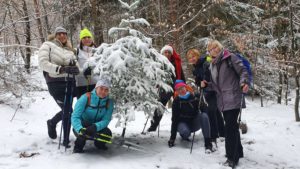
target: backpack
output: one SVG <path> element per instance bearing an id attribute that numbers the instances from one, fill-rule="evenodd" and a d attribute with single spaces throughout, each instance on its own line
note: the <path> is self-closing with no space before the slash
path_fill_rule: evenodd
<path id="1" fill-rule="evenodd" d="M 242 62 L 245 67 L 246 67 L 248 74 L 249 79 L 248 80 L 251 87 L 252 81 L 252 71 L 250 62 L 243 56 L 239 53 L 234 53 Z M 233 64 L 231 58 L 227 59 L 226 58 L 229 67 L 231 67 L 234 71 L 238 77 L 239 77 L 239 76 L 238 72 L 234 69 Z"/>
<path id="2" fill-rule="evenodd" d="M 85 95 L 87 96 L 87 102 L 85 108 L 85 109 L 90 106 L 91 98 L 91 92 L 87 92 Z M 106 102 L 105 108 L 108 109 L 109 108 L 109 104 L 110 100 L 109 98 Z M 101 107 L 100 105 L 100 108 L 103 108 L 103 106 Z"/>

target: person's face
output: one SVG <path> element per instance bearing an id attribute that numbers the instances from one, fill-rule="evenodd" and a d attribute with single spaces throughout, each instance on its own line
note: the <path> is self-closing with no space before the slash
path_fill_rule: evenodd
<path id="1" fill-rule="evenodd" d="M 104 98 L 108 96 L 109 92 L 109 88 L 102 86 L 100 86 L 96 88 L 96 93 L 100 98 Z"/>
<path id="2" fill-rule="evenodd" d="M 184 96 L 185 95 L 187 91 L 185 87 L 184 86 L 179 88 L 176 90 L 178 92 L 179 96 Z"/>
<path id="3" fill-rule="evenodd" d="M 172 55 L 170 51 L 166 50 L 165 50 L 163 54 L 165 56 L 170 60 L 170 59 Z"/>
<path id="4" fill-rule="evenodd" d="M 92 42 L 92 38 L 90 37 L 84 37 L 83 39 L 82 37 L 82 41 L 81 39 L 83 46 L 91 46 L 93 41 Z"/>
<path id="5" fill-rule="evenodd" d="M 65 33 L 59 32 L 61 33 L 56 33 L 56 36 L 55 36 L 57 40 L 59 40 L 62 44 L 66 44 L 67 42 L 67 34 Z"/>
<path id="6" fill-rule="evenodd" d="M 194 65 L 195 64 L 197 63 L 198 59 L 198 57 L 194 55 L 188 55 L 187 58 L 189 63 Z"/>
<path id="7" fill-rule="evenodd" d="M 218 46 L 214 45 L 210 45 L 207 49 L 207 50 L 209 54 L 212 58 L 212 61 L 214 61 L 219 54 L 220 54 L 221 50 Z"/>

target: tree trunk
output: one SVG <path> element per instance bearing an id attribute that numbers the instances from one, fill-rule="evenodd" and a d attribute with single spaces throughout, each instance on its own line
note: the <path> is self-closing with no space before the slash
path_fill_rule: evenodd
<path id="1" fill-rule="evenodd" d="M 300 95 L 299 97 L 300 91 L 299 93 L 300 88 L 299 77 L 298 73 L 295 77 L 296 89 L 295 105 L 294 109 L 295 113 L 295 117 L 296 121 L 300 121 L 299 110 L 299 101 L 300 97 L 299 99 Z"/>
<path id="2" fill-rule="evenodd" d="M 42 24 L 40 16 L 41 16 L 40 14 L 40 10 L 38 1 L 37 0 L 33 0 L 36 14 L 38 27 L 39 35 L 40 35 L 40 39 L 42 43 L 45 42 L 45 38 L 43 33 Z"/>
<path id="3" fill-rule="evenodd" d="M 12 22 L 14 22 L 10 8 L 10 6 L 7 7 L 8 11 L 8 14 L 12 23 L 13 23 L 12 26 L 13 26 L 13 30 L 16 42 L 19 44 L 21 44 L 20 39 L 19 39 L 15 23 Z M 25 57 L 24 53 L 20 48 L 20 52 L 21 56 L 25 62 Z"/>
<path id="4" fill-rule="evenodd" d="M 91 14 L 92 18 L 92 21 L 94 29 L 93 32 L 94 30 L 94 41 L 97 46 L 101 45 L 104 42 L 103 37 L 103 30 L 100 17 L 100 13 L 98 9 L 98 5 L 99 6 L 101 2 L 98 2 L 97 4 L 97 0 L 91 0 L 92 8 Z"/>
<path id="5" fill-rule="evenodd" d="M 27 5 L 25 0 L 23 0 L 23 10 L 25 18 L 24 17 L 25 23 L 25 35 L 26 39 L 25 41 L 25 45 L 28 45 L 29 47 L 31 40 L 30 23 L 28 14 L 28 10 Z M 25 63 L 25 67 L 28 73 L 30 73 L 30 65 L 31 49 L 28 47 L 25 48 L 26 52 Z"/>
<path id="6" fill-rule="evenodd" d="M 283 77 L 282 73 L 283 74 L 284 73 L 280 72 L 279 73 L 279 87 L 278 91 L 277 95 L 278 93 L 277 99 L 277 103 L 280 104 L 281 104 L 282 98 L 283 83 L 283 79 L 282 81 Z"/>
<path id="7" fill-rule="evenodd" d="M 284 74 L 284 83 L 286 87 L 285 94 L 285 104 L 288 105 L 288 98 L 289 84 L 288 72 L 288 68 L 286 68 L 286 70 Z M 286 66 L 288 66 L 287 64 Z"/>
<path id="8" fill-rule="evenodd" d="M 48 15 L 47 14 L 46 5 L 44 1 L 45 0 L 42 0 L 42 4 L 44 12 L 45 26 L 47 33 L 47 34 L 51 34 L 51 29 L 49 25 Z"/>

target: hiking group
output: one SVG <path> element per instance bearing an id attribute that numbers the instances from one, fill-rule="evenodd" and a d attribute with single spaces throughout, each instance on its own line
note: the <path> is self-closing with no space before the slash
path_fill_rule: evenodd
<path id="1" fill-rule="evenodd" d="M 205 153 L 211 153 L 216 151 L 217 141 L 218 137 L 225 137 L 225 146 L 227 161 L 223 164 L 231 167 L 235 167 L 243 156 L 243 148 L 241 144 L 239 129 L 239 125 L 241 109 L 245 107 L 244 94 L 248 92 L 250 83 L 248 71 L 242 60 L 236 54 L 229 51 L 217 40 L 210 40 L 207 45 L 205 54 L 201 55 L 197 49 L 189 49 L 186 55 L 188 62 L 193 65 L 193 74 L 197 88 L 193 90 L 186 82 L 181 63 L 181 59 L 172 46 L 166 44 L 161 50 L 161 54 L 168 59 L 175 69 L 172 86 L 175 92 L 166 92 L 162 89 L 158 89 L 159 93 L 159 101 L 165 106 L 173 97 L 171 124 L 171 135 L 167 145 L 171 148 L 175 146 L 175 140 L 178 132 L 183 141 L 194 141 L 195 132 L 201 128 L 204 140 Z M 111 120 L 114 107 L 114 101 L 109 95 L 111 84 L 109 77 L 103 77 L 99 79 L 94 75 L 92 68 L 85 65 L 91 56 L 93 58 L 93 48 L 96 47 L 93 41 L 93 34 L 87 29 L 80 30 L 80 43 L 76 49 L 73 48 L 68 40 L 67 30 L 62 27 L 56 27 L 54 34 L 49 36 L 47 41 L 43 43 L 39 51 L 39 64 L 43 72 L 48 88 L 49 92 L 60 108 L 60 111 L 47 121 L 48 134 L 51 139 L 57 139 L 57 134 L 56 127 L 58 122 L 62 121 L 62 126 L 60 130 L 59 143 L 67 148 L 71 148 L 69 139 L 71 126 L 76 137 L 73 153 L 82 153 L 87 140 L 93 140 L 96 147 L 103 150 L 107 149 L 106 143 L 112 143 L 112 133 L 108 126 Z M 150 126 L 147 131 L 150 132 L 156 131 L 162 118 L 163 114 L 160 109 L 156 109 L 153 114 Z M 77 101 L 73 110 L 72 106 L 73 102 L 73 97 L 77 97 Z M 192 140 L 189 138 L 193 134 Z"/>

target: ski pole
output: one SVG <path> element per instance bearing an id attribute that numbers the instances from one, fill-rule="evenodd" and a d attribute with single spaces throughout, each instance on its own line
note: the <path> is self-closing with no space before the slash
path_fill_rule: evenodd
<path id="1" fill-rule="evenodd" d="M 66 128 L 67 133 L 64 133 L 68 139 L 69 142 L 70 127 L 71 128 L 70 120 L 72 111 L 73 97 L 74 88 L 75 82 L 75 76 L 73 73 L 73 77 L 71 85 L 70 101 L 69 110 L 67 113 L 68 113 L 67 116 L 68 114 L 67 123 L 67 130 Z M 68 145 L 66 143 L 65 148 L 65 152 L 66 150 Z"/>
<path id="2" fill-rule="evenodd" d="M 190 154 L 192 154 L 193 146 L 195 135 L 195 131 L 194 131 L 192 139 L 192 142 L 190 150 Z"/>
<path id="3" fill-rule="evenodd" d="M 61 128 L 60 132 L 59 141 L 58 149 L 60 149 L 61 141 L 62 132 L 63 128 L 64 120 L 65 108 L 66 110 L 65 106 L 66 107 L 67 94 L 68 90 L 68 83 L 70 82 L 68 82 L 70 75 L 68 72 L 67 77 L 67 81 L 65 91 L 64 101 L 64 105 L 62 109 L 63 109 L 62 112 L 62 121 Z"/>
<path id="4" fill-rule="evenodd" d="M 145 130 L 147 124 L 150 116 L 148 116 L 145 123 L 141 134 L 145 134 L 144 130 Z"/>

